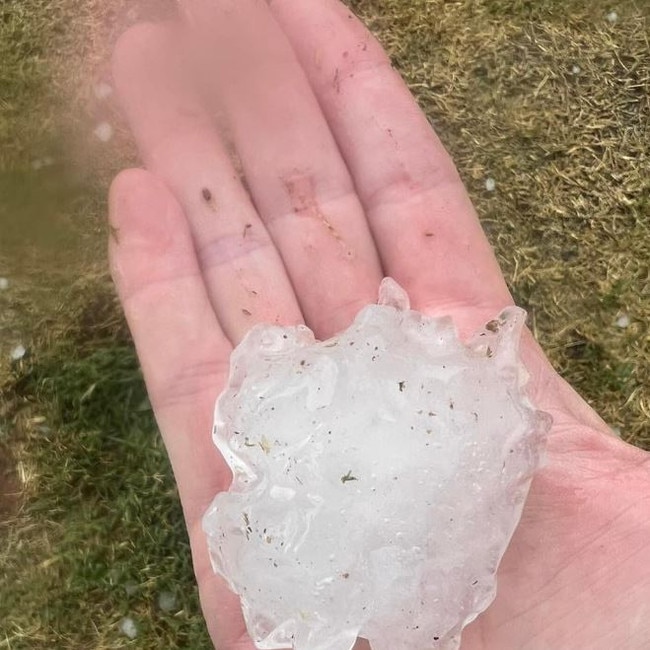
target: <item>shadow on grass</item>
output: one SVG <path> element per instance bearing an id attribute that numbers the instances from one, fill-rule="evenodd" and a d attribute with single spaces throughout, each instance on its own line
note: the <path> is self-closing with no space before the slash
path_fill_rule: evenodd
<path id="1" fill-rule="evenodd" d="M 91 300 L 67 307 L 75 316 L 49 343 L 34 343 L 29 356 L 15 366 L 12 379 L 2 389 L 4 409 L 2 429 L 10 436 L 24 485 L 23 506 L 0 531 L 5 551 L 0 557 L 0 617 L 11 648 L 118 648 L 133 644 L 137 647 L 192 648 L 210 647 L 198 603 L 181 509 L 167 458 L 155 426 L 138 363 L 122 322 L 116 318 L 113 297 L 105 282 L 92 293 L 86 286 L 81 292 Z M 119 633 L 119 622 L 127 616 L 135 620 L 139 634 L 134 642 Z M 171 611 L 162 610 L 157 599 L 170 592 L 175 596 Z"/>

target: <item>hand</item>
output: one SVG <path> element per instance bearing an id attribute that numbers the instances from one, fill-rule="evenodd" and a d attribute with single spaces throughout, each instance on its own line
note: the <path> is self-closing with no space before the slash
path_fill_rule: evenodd
<path id="1" fill-rule="evenodd" d="M 408 292 L 415 308 L 432 315 L 451 313 L 463 334 L 470 333 L 513 301 L 453 164 L 380 47 L 359 22 L 337 0 L 187 0 L 183 2 L 185 36 L 189 33 L 209 101 L 217 100 L 220 112 L 217 123 L 192 89 L 188 68 L 183 68 L 178 25 L 142 25 L 131 29 L 118 43 L 114 58 L 115 83 L 147 170 L 128 170 L 115 179 L 110 198 L 112 272 L 135 340 L 154 409 L 175 472 L 189 532 L 203 609 L 215 647 L 225 650 L 251 648 L 237 599 L 211 570 L 200 519 L 217 491 L 227 489 L 231 474 L 209 438 L 214 401 L 226 381 L 230 352 L 255 322 L 306 323 L 323 339 L 347 326 L 361 306 L 375 301 L 382 276 L 393 276 Z M 650 476 L 648 455 L 609 435 L 608 427 L 552 369 L 529 333 L 522 349 L 532 379 L 528 389 L 535 404 L 554 416 L 546 466 L 537 474 L 519 527 L 499 571 L 498 595 L 493 605 L 464 631 L 462 650 L 597 650 L 646 648 L 650 634 Z M 233 165 L 229 145 L 236 149 L 247 188 Z"/>

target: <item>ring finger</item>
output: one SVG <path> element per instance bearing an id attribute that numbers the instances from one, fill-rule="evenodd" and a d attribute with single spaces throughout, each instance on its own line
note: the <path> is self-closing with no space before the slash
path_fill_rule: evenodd
<path id="1" fill-rule="evenodd" d="M 183 208 L 192 236 L 195 250 L 212 305 L 223 329 L 233 343 L 237 343 L 249 328 L 257 322 L 296 324 L 302 322 L 302 316 L 282 261 L 240 180 L 238 175 L 209 115 L 183 76 L 177 46 L 177 30 L 169 25 L 144 24 L 130 29 L 119 41 L 113 57 L 113 76 L 120 100 L 146 167 L 165 181 Z"/>

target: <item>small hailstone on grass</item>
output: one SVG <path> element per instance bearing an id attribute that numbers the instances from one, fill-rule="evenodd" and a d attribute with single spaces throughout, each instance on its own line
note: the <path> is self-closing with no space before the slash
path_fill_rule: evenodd
<path id="1" fill-rule="evenodd" d="M 36 159 L 32 161 L 31 166 L 33 170 L 38 171 L 44 168 L 54 165 L 55 159 L 51 156 L 46 156 L 41 159 Z"/>
<path id="2" fill-rule="evenodd" d="M 130 581 L 125 584 L 124 587 L 127 596 L 132 596 L 136 594 L 138 592 L 139 588 L 138 584 L 134 582 Z"/>
<path id="3" fill-rule="evenodd" d="M 579 66 L 580 65 L 574 64 L 571 69 L 571 71 L 573 75 L 577 75 L 581 73 L 581 67 Z"/>
<path id="4" fill-rule="evenodd" d="M 607 15 L 606 17 L 609 23 L 613 24 L 617 22 L 618 20 L 618 15 L 616 11 L 610 11 Z"/>
<path id="5" fill-rule="evenodd" d="M 489 192 L 494 192 L 496 188 L 496 182 L 494 178 L 490 177 L 488 177 L 485 181 L 485 189 Z"/>
<path id="6" fill-rule="evenodd" d="M 26 353 L 26 348 L 21 344 L 19 344 L 13 348 L 10 353 L 10 357 L 12 361 L 18 361 L 24 357 Z"/>
<path id="7" fill-rule="evenodd" d="M 159 594 L 158 599 L 158 608 L 164 612 L 170 612 L 177 608 L 177 600 L 175 594 L 168 591 L 164 591 Z"/>
<path id="8" fill-rule="evenodd" d="M 136 623 L 133 619 L 129 617 L 124 617 L 120 622 L 119 626 L 120 632 L 132 640 L 136 638 L 138 634 L 138 631 Z"/>
<path id="9" fill-rule="evenodd" d="M 8 279 L 4 277 L 0 277 L 0 290 L 6 290 L 9 288 L 9 284 L 10 284 Z"/>
<path id="10" fill-rule="evenodd" d="M 107 122 L 102 122 L 94 129 L 93 133 L 100 141 L 104 142 L 108 142 L 112 138 L 113 134 L 113 127 Z"/>
<path id="11" fill-rule="evenodd" d="M 112 86 L 107 83 L 102 81 L 98 83 L 94 86 L 94 91 L 95 97 L 99 100 L 104 100 L 108 98 L 112 94 L 113 90 Z"/>
<path id="12" fill-rule="evenodd" d="M 631 321 L 629 315 L 628 315 L 624 313 L 619 316 L 616 321 L 616 326 L 622 329 L 626 329 L 630 325 Z"/>

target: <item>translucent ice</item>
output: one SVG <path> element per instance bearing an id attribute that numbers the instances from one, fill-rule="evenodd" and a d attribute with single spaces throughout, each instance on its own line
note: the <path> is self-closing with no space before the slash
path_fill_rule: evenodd
<path id="1" fill-rule="evenodd" d="M 298 650 L 350 650 L 358 635 L 369 640 L 373 650 L 457 649 L 462 628 L 484 610 L 495 597 L 495 571 L 517 525 L 548 424 L 548 417 L 533 408 L 522 391 L 527 375 L 517 353 L 525 312 L 509 307 L 466 345 L 459 341 L 451 318 L 431 318 L 409 309 L 407 295 L 389 278 L 382 284 L 380 304 L 365 307 L 348 330 L 325 342 L 316 341 L 308 327 L 257 326 L 232 354 L 230 382 L 216 406 L 214 440 L 234 473 L 230 491 L 217 495 L 204 520 L 214 567 L 240 597 L 249 632 L 259 649 L 294 647 Z"/>

